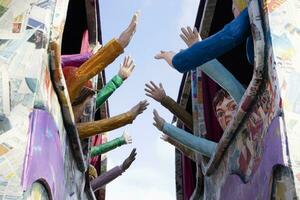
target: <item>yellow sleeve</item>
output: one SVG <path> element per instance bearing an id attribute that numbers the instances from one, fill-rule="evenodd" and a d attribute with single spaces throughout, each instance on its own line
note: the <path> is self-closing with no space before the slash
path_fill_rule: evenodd
<path id="1" fill-rule="evenodd" d="M 132 123 L 134 119 L 132 112 L 128 112 L 109 118 L 91 122 L 79 123 L 76 125 L 81 139 L 93 136 L 97 134 L 101 134 L 101 133 L 109 131 Z"/>
<path id="2" fill-rule="evenodd" d="M 68 90 L 71 102 L 73 102 L 77 96 L 81 88 L 84 84 L 87 81 L 99 73 L 106 67 L 111 63 L 122 53 L 123 53 L 123 49 L 121 45 L 118 43 L 116 39 L 112 39 L 112 40 L 107 43 L 107 44 L 97 51 L 93 56 L 80 66 L 76 72 L 74 79 L 68 81 L 67 86 L 68 84 Z"/>

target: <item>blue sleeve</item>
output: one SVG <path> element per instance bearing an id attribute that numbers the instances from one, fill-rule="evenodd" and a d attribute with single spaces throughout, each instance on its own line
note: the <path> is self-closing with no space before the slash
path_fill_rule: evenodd
<path id="1" fill-rule="evenodd" d="M 230 95 L 238 105 L 245 91 L 245 89 L 239 81 L 216 59 L 214 59 L 208 62 L 207 62 L 199 67 L 201 71 L 205 73 L 207 75 L 219 85 L 226 91 L 227 91 L 229 95 Z"/>
<path id="2" fill-rule="evenodd" d="M 187 132 L 168 123 L 165 123 L 163 127 L 163 132 L 167 135 L 184 145 L 190 148 L 195 151 L 199 152 L 199 153 L 208 157 L 211 157 L 214 153 L 216 151 L 217 143 L 211 141 L 200 137 L 195 136 Z"/>
<path id="3" fill-rule="evenodd" d="M 173 65 L 179 72 L 183 73 L 192 70 L 201 65 L 209 61 L 222 55 L 235 47 L 243 42 L 250 34 L 250 26 L 247 7 L 238 17 L 225 26 L 222 30 L 211 36 L 202 41 L 197 42 L 192 46 L 178 53 L 173 57 L 172 61 Z"/>

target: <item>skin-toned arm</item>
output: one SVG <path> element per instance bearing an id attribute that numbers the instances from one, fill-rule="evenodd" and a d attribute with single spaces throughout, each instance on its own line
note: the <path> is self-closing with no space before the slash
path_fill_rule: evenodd
<path id="1" fill-rule="evenodd" d="M 248 14 L 248 10 L 246 8 L 238 17 L 228 24 L 220 31 L 213 35 L 200 42 L 198 42 L 193 45 L 185 50 L 181 51 L 176 54 L 173 52 L 169 52 L 163 51 L 154 58 L 158 59 L 164 59 L 171 66 L 172 66 L 180 72 L 183 73 L 192 70 L 201 65 L 207 62 L 224 54 L 243 42 L 250 34 L 250 26 Z"/>
<path id="2" fill-rule="evenodd" d="M 156 110 L 155 109 L 153 113 L 154 115 L 154 121 L 153 125 L 170 137 L 175 140 L 195 151 L 205 156 L 210 157 L 213 155 L 216 149 L 217 145 L 217 143 L 211 141 L 203 138 L 192 135 L 192 134 L 185 131 L 165 122 L 165 120 L 159 116 Z"/>
<path id="3" fill-rule="evenodd" d="M 121 175 L 126 170 L 127 170 L 135 159 L 136 154 L 136 149 L 134 148 L 131 152 L 131 153 L 124 161 L 121 166 L 117 166 L 112 169 L 108 171 L 102 175 L 91 181 L 91 186 L 94 192 L 95 191 L 96 191 L 116 178 Z"/>
<path id="4" fill-rule="evenodd" d="M 113 93 L 116 89 L 122 85 L 123 81 L 127 79 L 131 74 L 135 66 L 132 59 L 128 56 L 126 56 L 123 62 L 123 64 L 121 64 L 120 69 L 118 73 L 118 75 L 114 76 L 99 92 L 97 95 L 96 100 L 96 109 L 98 109 Z"/>
<path id="5" fill-rule="evenodd" d="M 180 119 L 189 129 L 193 130 L 193 122 L 192 115 L 190 114 L 181 106 L 170 97 L 166 95 L 165 91 L 162 84 L 160 83 L 158 87 L 154 82 L 150 81 L 150 84 L 144 84 L 146 85 L 145 92 L 146 90 L 146 95 L 150 97 L 159 102 L 165 107 L 172 113 Z"/>
<path id="6" fill-rule="evenodd" d="M 107 142 L 98 146 L 95 146 L 91 148 L 91 157 L 92 157 L 105 153 L 114 149 L 118 147 L 123 145 L 132 143 L 132 139 L 130 135 L 128 135 L 125 131 L 122 136 L 114 139 L 114 140 Z"/>
<path id="7" fill-rule="evenodd" d="M 83 64 L 80 67 L 76 72 L 75 76 L 71 79 L 67 80 L 67 84 L 70 98 L 71 102 L 73 102 L 77 96 L 80 90 L 84 83 L 99 73 L 106 67 L 111 63 L 122 53 L 124 48 L 128 45 L 132 37 L 135 32 L 138 18 L 137 12 L 133 17 L 131 22 L 126 30 L 122 33 L 118 39 L 114 39 L 109 42 L 104 46 L 97 51 L 92 57 Z"/>
<path id="8" fill-rule="evenodd" d="M 135 118 L 145 110 L 149 104 L 146 100 L 140 102 L 135 106 L 127 112 L 110 118 L 91 122 L 79 123 L 76 124 L 79 134 L 79 135 L 81 139 L 93 136 L 94 135 L 113 130 L 126 125 L 132 123 Z"/>
<path id="9" fill-rule="evenodd" d="M 188 157 L 195 162 L 197 162 L 196 159 L 196 155 L 194 150 L 193 152 L 193 150 L 189 148 L 172 138 L 167 135 L 163 134 L 161 137 L 161 139 L 169 143 L 175 147 L 179 150 L 186 156 Z"/>

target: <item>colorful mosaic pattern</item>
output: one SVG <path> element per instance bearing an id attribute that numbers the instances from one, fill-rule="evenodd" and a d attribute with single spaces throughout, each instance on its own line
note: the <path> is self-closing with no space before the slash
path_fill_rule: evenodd
<path id="1" fill-rule="evenodd" d="M 36 125 L 30 122 L 29 117 L 33 110 L 46 112 L 55 125 L 60 143 L 61 150 L 55 153 L 63 159 L 59 164 L 63 166 L 64 174 L 60 182 L 65 190 L 58 195 L 58 191 L 48 191 L 54 199 L 59 195 L 59 199 L 94 199 L 90 197 L 85 189 L 85 172 L 88 160 L 84 157 L 78 134 L 76 130 L 72 111 L 60 65 L 60 46 L 68 5 L 68 0 L 61 1 L 49 0 L 1 0 L 0 5 L 0 199 L 21 199 L 27 195 L 33 195 L 39 198 L 43 197 L 45 187 L 41 190 L 30 184 L 42 178 L 42 174 L 35 171 L 34 178 L 27 181 L 32 172 L 34 160 L 39 156 L 26 157 L 24 162 L 26 147 L 29 141 L 29 128 Z M 31 147 L 34 152 L 49 152 L 46 148 L 51 149 L 53 144 L 48 143 L 37 148 Z M 24 166 L 28 167 L 26 173 L 22 178 Z M 56 169 L 51 162 L 48 167 Z M 46 137 L 50 136 L 47 131 Z"/>

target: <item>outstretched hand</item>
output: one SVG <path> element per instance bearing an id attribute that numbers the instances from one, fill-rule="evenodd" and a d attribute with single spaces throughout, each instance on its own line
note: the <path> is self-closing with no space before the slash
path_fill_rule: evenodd
<path id="1" fill-rule="evenodd" d="M 166 95 L 165 91 L 162 84 L 160 83 L 158 87 L 154 82 L 150 81 L 150 84 L 145 84 L 146 88 L 145 89 L 146 93 L 147 91 L 146 95 L 154 99 L 159 102 L 163 101 L 162 100 Z"/>
<path id="2" fill-rule="evenodd" d="M 146 101 L 148 100 L 143 100 L 145 101 L 141 101 L 136 105 L 132 108 L 131 107 L 130 112 L 134 113 L 133 114 L 133 118 L 135 119 L 139 114 L 144 113 L 142 112 L 148 108 L 146 107 L 150 104 Z"/>
<path id="3" fill-rule="evenodd" d="M 155 56 L 155 59 L 163 59 L 172 67 L 173 67 L 172 60 L 176 53 L 172 51 L 160 51 L 160 53 Z"/>
<path id="4" fill-rule="evenodd" d="M 188 26 L 187 28 L 182 27 L 181 29 L 182 33 L 181 32 L 180 36 L 184 42 L 185 42 L 188 47 L 189 47 L 201 40 L 200 35 L 197 29 L 195 27 L 192 31 L 191 27 Z"/>
<path id="5" fill-rule="evenodd" d="M 165 134 L 162 134 L 160 138 L 166 142 L 168 142 L 169 136 Z"/>
<path id="6" fill-rule="evenodd" d="M 163 130 L 163 126 L 165 122 L 165 120 L 161 117 L 159 115 L 155 109 L 153 110 L 154 118 L 153 116 L 154 121 L 153 125 L 158 128 L 161 132 Z"/>
<path id="7" fill-rule="evenodd" d="M 122 164 L 121 169 L 122 167 L 123 171 L 127 170 L 135 159 L 136 154 L 137 156 L 136 149 L 135 147 L 131 152 L 129 156 L 126 158 Z"/>
<path id="8" fill-rule="evenodd" d="M 126 143 L 127 144 L 131 144 L 132 142 L 132 137 L 125 131 L 124 131 L 122 136 L 124 139 Z"/>
<path id="9" fill-rule="evenodd" d="M 120 69 L 118 73 L 119 76 L 124 80 L 125 80 L 130 76 L 132 72 L 135 67 L 135 65 L 132 58 L 129 56 L 125 56 L 123 63 L 120 65 Z"/>
<path id="10" fill-rule="evenodd" d="M 131 22 L 128 27 L 127 27 L 125 31 L 122 32 L 118 39 L 119 44 L 123 47 L 123 50 L 128 45 L 131 39 L 136 31 L 136 28 L 138 20 L 140 14 L 141 13 L 137 12 L 133 15 Z"/>

